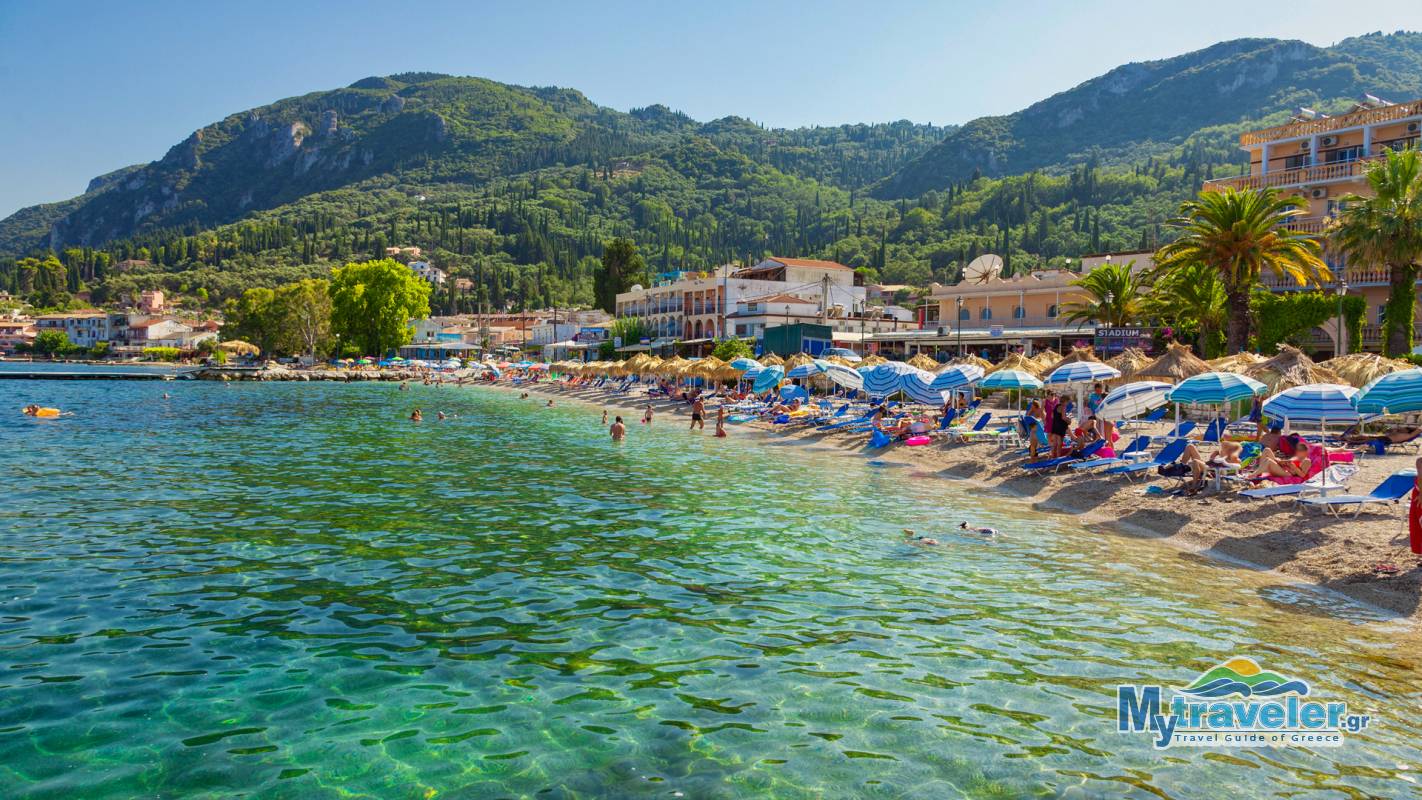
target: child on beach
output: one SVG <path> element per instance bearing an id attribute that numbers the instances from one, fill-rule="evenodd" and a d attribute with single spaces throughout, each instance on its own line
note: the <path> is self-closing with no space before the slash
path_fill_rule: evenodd
<path id="1" fill-rule="evenodd" d="M 718 407 L 717 421 L 716 423 L 715 436 L 719 438 L 723 438 L 727 436 L 725 428 L 726 414 L 726 407 L 723 405 Z"/>
<path id="2" fill-rule="evenodd" d="M 642 420 L 643 424 L 651 425 L 653 416 L 653 406 L 649 403 L 645 409 L 644 416 Z"/>
<path id="3" fill-rule="evenodd" d="M 605 409 L 602 413 L 602 425 L 606 426 L 608 422 L 608 411 Z"/>

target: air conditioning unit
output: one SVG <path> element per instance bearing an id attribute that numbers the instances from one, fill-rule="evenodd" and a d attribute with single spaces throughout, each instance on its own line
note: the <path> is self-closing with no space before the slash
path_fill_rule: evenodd
<path id="1" fill-rule="evenodd" d="M 1316 187 L 1309 190 L 1309 196 L 1313 199 L 1325 199 L 1328 195 L 1328 189 L 1325 187 Z"/>
<path id="2" fill-rule="evenodd" d="M 948 334 L 948 328 L 940 325 L 937 329 L 937 336 L 942 337 L 946 337 Z"/>
<path id="3" fill-rule="evenodd" d="M 1320 138 L 1320 145 L 1323 147 L 1329 147 L 1336 146 L 1339 141 L 1339 136 L 1325 136 Z"/>
<path id="4" fill-rule="evenodd" d="M 1409 134 L 1415 134 L 1422 130 L 1422 122 L 1415 121 L 1406 124 L 1406 132 Z"/>
<path id="5" fill-rule="evenodd" d="M 1299 151 L 1306 152 L 1310 150 L 1311 144 L 1309 141 L 1306 140 L 1299 143 Z"/>

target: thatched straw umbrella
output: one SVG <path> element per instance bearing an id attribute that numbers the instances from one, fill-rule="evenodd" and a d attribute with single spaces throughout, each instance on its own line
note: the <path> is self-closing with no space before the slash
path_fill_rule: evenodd
<path id="1" fill-rule="evenodd" d="M 1029 373 L 1035 377 L 1039 377 L 1044 373 L 1043 366 L 1031 358 L 1019 353 L 1011 353 L 1002 361 L 985 369 L 988 374 L 1006 369 L 1014 369 Z"/>
<path id="2" fill-rule="evenodd" d="M 218 345 L 223 351 L 237 355 L 256 355 L 260 353 L 260 348 L 250 343 L 240 340 L 232 340 L 223 342 Z"/>
<path id="3" fill-rule="evenodd" d="M 870 367 L 880 365 L 888 362 L 888 359 L 875 354 L 863 358 L 857 365 L 859 367 Z"/>
<path id="4" fill-rule="evenodd" d="M 1062 360 L 1062 356 L 1049 348 L 1037 353 L 1029 358 L 1042 368 L 1045 373 L 1047 368 L 1053 366 Z"/>
<path id="5" fill-rule="evenodd" d="M 1240 374 L 1245 374 L 1248 369 L 1265 361 L 1264 357 L 1251 352 L 1243 352 L 1236 354 L 1214 359 L 1207 362 L 1210 366 L 1212 371 L 1229 372 Z"/>
<path id="6" fill-rule="evenodd" d="M 849 360 L 839 356 L 830 356 L 822 360 L 835 364 L 852 368 L 857 365 L 849 361 Z"/>
<path id="7" fill-rule="evenodd" d="M 934 359 L 921 353 L 916 354 L 907 361 L 908 364 L 922 370 L 933 371 L 940 369 L 943 365 Z"/>
<path id="8" fill-rule="evenodd" d="M 946 366 L 951 365 L 974 365 L 980 367 L 986 372 L 992 370 L 994 366 L 991 362 L 979 356 L 969 353 L 950 360 Z"/>
<path id="9" fill-rule="evenodd" d="M 661 360 L 648 371 L 653 372 L 658 375 L 666 377 L 675 377 L 679 371 L 687 362 L 678 355 L 666 360 Z"/>
<path id="10" fill-rule="evenodd" d="M 1377 354 L 1369 353 L 1355 353 L 1341 356 L 1323 362 L 1319 365 L 1336 373 L 1347 383 L 1360 388 L 1380 376 L 1413 368 L 1411 363 L 1398 359 L 1389 359 Z"/>
<path id="11" fill-rule="evenodd" d="M 784 360 L 783 368 L 788 372 L 791 369 L 802 365 L 812 363 L 814 359 L 806 353 L 797 353 Z"/>
<path id="12" fill-rule="evenodd" d="M 725 362 L 714 356 L 709 356 L 693 363 L 690 369 L 690 373 L 694 376 L 709 379 L 717 379 L 720 375 L 728 366 Z"/>
<path id="13" fill-rule="evenodd" d="M 1343 378 L 1331 370 L 1319 366 L 1300 350 L 1289 345 L 1280 345 L 1280 352 L 1275 356 L 1246 370 L 1244 374 L 1267 385 L 1271 394 L 1295 386 L 1317 383 L 1343 383 Z"/>
<path id="14" fill-rule="evenodd" d="M 1173 343 L 1168 346 L 1167 352 L 1158 358 L 1134 370 L 1131 374 L 1131 379 L 1153 379 L 1177 383 L 1181 380 L 1211 371 L 1209 364 L 1196 356 L 1187 344 Z"/>
<path id="15" fill-rule="evenodd" d="M 1066 356 L 1044 367 L 1043 374 L 1049 374 L 1060 367 L 1071 363 L 1082 362 L 1099 362 L 1092 349 L 1083 347 L 1084 348 L 1075 348 Z"/>
<path id="16" fill-rule="evenodd" d="M 1138 348 L 1130 347 L 1114 357 L 1105 362 L 1120 371 L 1123 378 L 1132 377 L 1139 369 L 1152 362 L 1151 358 Z"/>
<path id="17" fill-rule="evenodd" d="M 784 366 L 784 359 L 773 353 L 759 360 L 762 366 Z"/>

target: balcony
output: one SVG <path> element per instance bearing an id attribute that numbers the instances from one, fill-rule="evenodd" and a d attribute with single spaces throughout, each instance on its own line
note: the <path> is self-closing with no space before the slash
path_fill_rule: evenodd
<path id="1" fill-rule="evenodd" d="M 1387 285 L 1389 280 L 1389 270 L 1384 267 L 1370 267 L 1366 268 L 1350 268 L 1345 270 L 1344 277 L 1350 287 L 1355 287 Z M 1261 277 L 1261 286 L 1270 289 L 1283 289 L 1302 290 L 1310 288 L 1300 286 L 1290 278 L 1279 276 L 1271 272 L 1265 272 Z M 1336 284 L 1331 282 L 1324 288 L 1331 291 Z"/>
<path id="2" fill-rule="evenodd" d="M 1365 109 L 1342 115 L 1291 123 L 1242 134 L 1239 140 L 1243 148 L 1283 140 L 1294 139 L 1356 127 L 1389 123 L 1416 116 L 1422 115 L 1422 100 L 1376 108 Z"/>
<path id="3" fill-rule="evenodd" d="M 1208 180 L 1202 185 L 1205 190 L 1216 191 L 1228 188 L 1239 189 L 1288 188 L 1312 184 L 1361 179 L 1368 164 L 1382 157 L 1380 153 L 1358 159 L 1269 172 L 1265 174 L 1244 175 Z"/>

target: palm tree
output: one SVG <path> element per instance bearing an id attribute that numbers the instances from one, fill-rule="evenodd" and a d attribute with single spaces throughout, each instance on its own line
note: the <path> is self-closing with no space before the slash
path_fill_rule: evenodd
<path id="1" fill-rule="evenodd" d="M 1422 249 L 1422 162 L 1417 150 L 1410 149 L 1400 152 L 1388 150 L 1385 158 L 1368 165 L 1366 178 L 1374 197 L 1349 195 L 1342 198 L 1344 209 L 1330 230 L 1331 242 L 1350 259 L 1369 264 L 1384 264 L 1388 267 L 1390 291 L 1384 315 L 1386 356 L 1400 356 L 1411 352 L 1414 334 L 1415 288 Z"/>
<path id="2" fill-rule="evenodd" d="M 1122 326 L 1130 323 L 1140 316 L 1142 277 L 1134 271 L 1134 261 L 1123 263 L 1108 262 L 1072 283 L 1085 291 L 1088 300 L 1064 304 L 1061 311 L 1067 321 L 1094 321 L 1113 326 Z"/>
<path id="3" fill-rule="evenodd" d="M 1145 313 L 1173 326 L 1192 328 L 1197 331 L 1196 347 L 1204 358 L 1218 357 L 1216 333 L 1224 329 L 1226 319 L 1226 293 L 1217 273 L 1208 265 L 1196 262 L 1159 275 L 1143 304 Z"/>
<path id="4" fill-rule="evenodd" d="M 1157 250 L 1155 258 L 1158 269 L 1168 273 L 1197 264 L 1206 264 L 1216 272 L 1225 288 L 1227 349 L 1232 353 L 1245 349 L 1251 332 L 1250 295 L 1266 269 L 1296 281 L 1301 287 L 1311 283 L 1321 285 L 1332 277 L 1322 258 L 1319 240 L 1286 227 L 1292 218 L 1305 210 L 1307 201 L 1295 196 L 1281 197 L 1276 189 L 1242 190 L 1227 188 L 1222 191 L 1203 190 L 1196 199 L 1181 203 L 1181 216 L 1170 224 L 1183 230 L 1179 238 Z"/>

